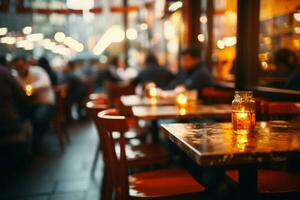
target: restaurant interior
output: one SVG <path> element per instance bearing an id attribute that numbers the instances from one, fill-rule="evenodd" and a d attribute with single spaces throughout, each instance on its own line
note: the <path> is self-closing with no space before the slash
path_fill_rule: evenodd
<path id="1" fill-rule="evenodd" d="M 0 200 L 104 200 L 151 199 L 254 200 L 300 200 L 300 0 L 0 0 Z"/>

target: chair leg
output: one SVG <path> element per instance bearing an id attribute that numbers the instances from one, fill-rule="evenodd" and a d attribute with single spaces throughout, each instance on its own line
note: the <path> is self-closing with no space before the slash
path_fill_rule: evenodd
<path id="1" fill-rule="evenodd" d="M 101 194 L 101 200 L 105 200 L 112 199 L 113 187 L 113 185 L 111 177 L 109 171 L 104 169 L 103 180 L 102 179 Z"/>
<path id="2" fill-rule="evenodd" d="M 95 172 L 99 156 L 101 148 L 101 146 L 100 141 L 97 146 L 97 148 L 94 156 L 91 172 L 91 176 L 93 179 Z"/>

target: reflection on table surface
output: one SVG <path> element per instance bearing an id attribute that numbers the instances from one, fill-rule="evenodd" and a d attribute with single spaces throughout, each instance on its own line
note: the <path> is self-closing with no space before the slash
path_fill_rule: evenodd
<path id="1" fill-rule="evenodd" d="M 199 165 L 221 165 L 232 164 L 255 163 L 274 161 L 281 161 L 286 159 L 289 154 L 300 153 L 300 122 L 272 121 L 270 122 L 259 122 L 257 123 L 253 132 L 245 135 L 233 133 L 232 123 L 197 124 L 173 124 L 163 125 L 163 129 L 170 139 L 180 147 L 184 151 L 190 155 Z"/>

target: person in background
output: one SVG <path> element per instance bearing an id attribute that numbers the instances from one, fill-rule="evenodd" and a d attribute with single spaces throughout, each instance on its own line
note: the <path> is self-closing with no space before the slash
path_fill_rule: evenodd
<path id="1" fill-rule="evenodd" d="M 22 132 L 26 134 L 30 134 L 30 124 L 26 119 L 30 112 L 30 103 L 23 90 L 21 86 L 13 76 L 9 72 L 9 71 L 2 67 L 0 67 L 0 86 L 1 84 L 0 91 L 0 137 L 9 134 L 16 134 Z"/>
<path id="2" fill-rule="evenodd" d="M 98 81 L 102 86 L 106 81 L 115 82 L 120 82 L 122 81 L 120 77 L 119 77 L 117 73 L 118 63 L 118 58 L 119 57 L 115 56 L 111 58 L 108 64 L 107 65 L 106 69 L 102 70 L 98 73 L 98 78 L 97 76 Z"/>
<path id="3" fill-rule="evenodd" d="M 0 67 L 5 68 L 7 68 L 7 61 L 5 56 L 1 55 L 0 56 Z"/>
<path id="4" fill-rule="evenodd" d="M 71 61 L 69 61 L 65 69 L 64 73 L 65 73 L 63 82 L 67 84 L 68 86 L 68 92 L 66 98 L 66 113 L 67 121 L 71 121 L 73 120 L 72 113 L 72 107 L 76 106 L 77 110 L 76 108 L 77 114 L 79 119 L 83 118 L 82 107 L 82 103 L 84 100 L 86 92 L 85 86 L 83 82 L 78 74 L 75 70 L 75 63 Z"/>
<path id="5" fill-rule="evenodd" d="M 42 67 L 47 73 L 51 81 L 51 84 L 54 86 L 58 85 L 58 80 L 57 76 L 53 70 L 52 69 L 49 63 L 49 62 L 46 57 L 41 57 L 38 61 L 38 66 Z"/>
<path id="6" fill-rule="evenodd" d="M 214 82 L 213 76 L 208 68 L 205 64 L 201 59 L 200 55 L 200 51 L 198 48 L 194 47 L 188 47 L 181 52 L 180 62 L 182 69 L 183 70 L 178 73 L 176 80 L 171 84 L 172 87 L 181 86 L 185 87 L 188 90 L 197 90 L 198 92 L 198 97 L 201 97 L 201 91 L 204 87 L 208 87 L 213 86 Z"/>
<path id="7" fill-rule="evenodd" d="M 283 48 L 276 51 L 274 55 L 274 62 L 276 66 L 276 70 L 274 74 L 273 75 L 275 76 L 286 77 L 290 76 L 292 72 L 293 72 L 297 65 L 297 54 L 292 51 L 288 49 Z"/>
<path id="8" fill-rule="evenodd" d="M 126 82 L 130 81 L 136 77 L 138 73 L 136 69 L 132 67 L 128 66 L 126 66 L 124 59 L 125 58 L 118 58 L 117 66 L 116 70 L 117 76 L 122 80 L 120 81 L 124 81 Z"/>
<path id="9" fill-rule="evenodd" d="M 33 142 L 34 148 L 39 148 L 42 141 L 42 137 L 49 127 L 54 111 L 55 98 L 50 79 L 45 70 L 40 67 L 36 66 L 31 66 L 24 57 L 16 57 L 14 60 L 15 67 L 17 71 L 18 75 L 18 79 L 26 93 L 31 99 L 32 105 L 33 103 L 32 109 L 33 111 L 31 117 L 33 128 Z"/>
<path id="10" fill-rule="evenodd" d="M 143 84 L 151 82 L 153 82 L 160 88 L 164 88 L 168 86 L 174 79 L 175 77 L 169 70 L 164 67 L 160 66 L 156 57 L 153 53 L 149 52 L 146 56 L 144 63 L 144 69 L 141 71 L 139 73 L 135 79 L 133 79 L 132 83 L 133 85 L 137 85 L 141 83 Z"/>
<path id="11" fill-rule="evenodd" d="M 300 90 L 300 62 L 289 77 L 287 82 L 285 86 L 285 88 L 290 89 L 296 90 Z"/>

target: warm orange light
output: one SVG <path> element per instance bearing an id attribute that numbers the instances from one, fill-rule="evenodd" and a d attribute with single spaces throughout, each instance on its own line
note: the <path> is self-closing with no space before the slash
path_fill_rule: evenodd
<path id="1" fill-rule="evenodd" d="M 158 89 L 156 88 L 156 84 L 152 82 L 148 83 L 147 83 L 145 87 L 145 92 L 146 96 L 152 98 L 152 97 L 156 97 L 158 93 Z"/>
<path id="2" fill-rule="evenodd" d="M 26 85 L 25 90 L 27 96 L 31 96 L 33 92 L 32 86 L 30 85 Z"/>
<path id="3" fill-rule="evenodd" d="M 153 98 L 150 98 L 150 104 L 151 106 L 155 106 L 157 103 L 157 99 L 155 97 L 151 97 Z"/>
<path id="4" fill-rule="evenodd" d="M 244 132 L 246 133 L 237 135 L 236 141 L 236 145 L 237 147 L 240 151 L 244 151 L 248 143 L 248 139 L 246 134 L 247 134 L 246 132 L 242 130 L 241 132 L 243 133 Z"/>
<path id="5" fill-rule="evenodd" d="M 243 111 L 239 112 L 241 113 L 236 113 L 238 119 L 241 120 L 247 120 L 248 118 L 248 113 Z"/>
<path id="6" fill-rule="evenodd" d="M 151 87 L 149 90 L 149 96 L 152 97 L 156 97 L 157 95 L 157 88 L 155 87 Z"/>
<path id="7" fill-rule="evenodd" d="M 234 131 L 240 134 L 246 134 L 250 132 L 254 128 L 255 124 L 255 113 L 247 111 L 244 110 L 244 109 L 240 109 L 242 110 L 232 112 L 232 119 L 233 127 Z"/>
<path id="8" fill-rule="evenodd" d="M 186 96 L 182 93 L 181 93 L 177 96 L 176 101 L 176 102 L 180 108 L 181 106 L 182 108 L 187 106 L 188 104 L 188 100 Z"/>
<path id="9" fill-rule="evenodd" d="M 180 108 L 179 110 L 179 114 L 182 115 L 186 115 L 187 112 L 185 108 Z"/>

